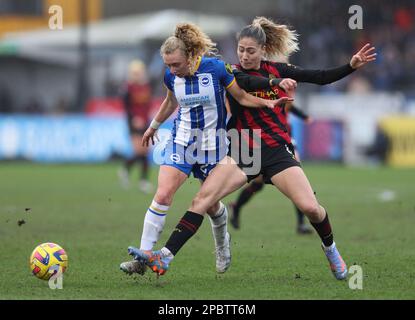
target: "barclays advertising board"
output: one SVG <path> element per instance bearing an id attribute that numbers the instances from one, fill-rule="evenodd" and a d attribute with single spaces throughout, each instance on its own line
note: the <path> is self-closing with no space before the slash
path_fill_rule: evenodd
<path id="1" fill-rule="evenodd" d="M 121 116 L 115 117 L 75 115 L 53 116 L 32 116 L 16 115 L 10 116 L 0 115 L 0 160 L 13 159 L 23 159 L 41 162 L 101 162 L 109 160 L 113 155 L 124 156 L 129 156 L 132 152 L 128 131 L 128 127 L 125 118 Z M 172 124 L 166 123 L 164 127 Z"/>

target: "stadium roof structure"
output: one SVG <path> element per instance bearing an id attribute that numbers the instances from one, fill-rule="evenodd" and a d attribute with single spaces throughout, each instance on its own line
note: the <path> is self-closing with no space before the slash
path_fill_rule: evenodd
<path id="1" fill-rule="evenodd" d="M 208 35 L 215 38 L 235 33 L 243 24 L 242 19 L 232 16 L 216 15 L 173 9 L 104 20 L 88 24 L 87 43 L 89 48 L 122 48 L 135 47 L 143 41 L 149 39 L 161 41 L 173 33 L 176 24 L 182 22 L 193 22 L 200 26 Z M 76 62 L 78 58 L 76 54 L 80 43 L 81 31 L 81 26 L 67 26 L 63 24 L 63 30 L 52 30 L 48 28 L 27 32 L 16 32 L 6 34 L 0 41 L 0 53 L 42 60 L 46 59 L 58 62 Z"/>

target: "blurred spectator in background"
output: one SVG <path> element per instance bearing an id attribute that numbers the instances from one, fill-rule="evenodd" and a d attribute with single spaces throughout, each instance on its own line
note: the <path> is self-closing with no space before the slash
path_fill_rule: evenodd
<path id="1" fill-rule="evenodd" d="M 70 110 L 70 108 L 69 103 L 67 98 L 62 96 L 63 97 L 59 97 L 53 109 L 52 108 L 52 113 L 56 115 L 62 115 L 69 112 Z"/>
<path id="2" fill-rule="evenodd" d="M 348 84 L 347 89 L 349 93 L 359 94 L 363 94 L 368 93 L 372 90 L 372 86 L 370 82 L 365 78 L 361 76 L 357 75 L 356 76 L 352 75 L 353 80 Z"/>
<path id="3" fill-rule="evenodd" d="M 386 164 L 388 154 L 390 147 L 390 140 L 386 133 L 385 132 L 381 127 L 382 126 L 378 125 L 376 131 L 375 139 L 374 140 L 371 146 L 369 146 L 366 150 L 366 155 L 372 158 L 375 162 L 376 163 L 382 164 Z"/>
<path id="4" fill-rule="evenodd" d="M 24 113 L 33 114 L 43 114 L 44 112 L 43 108 L 42 107 L 42 102 L 41 104 L 38 98 L 32 97 L 26 104 L 24 107 L 23 111 Z"/>
<path id="5" fill-rule="evenodd" d="M 0 113 L 11 113 L 13 109 L 13 107 L 10 93 L 6 87 L 0 87 Z"/>
<path id="6" fill-rule="evenodd" d="M 148 193 L 152 191 L 152 186 L 148 179 L 148 147 L 142 146 L 141 141 L 144 133 L 148 126 L 152 95 L 146 68 L 143 62 L 138 60 L 133 60 L 129 66 L 129 77 L 127 82 L 122 89 L 122 97 L 128 124 L 131 141 L 133 149 L 133 154 L 131 158 L 125 160 L 123 166 L 118 172 L 118 176 L 123 187 L 128 188 L 130 184 L 129 176 L 132 168 L 135 163 L 141 164 L 141 174 L 139 182 L 139 189 L 143 192 Z"/>

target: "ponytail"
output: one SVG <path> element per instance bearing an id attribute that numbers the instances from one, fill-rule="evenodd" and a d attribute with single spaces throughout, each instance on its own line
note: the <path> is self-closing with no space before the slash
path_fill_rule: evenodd
<path id="1" fill-rule="evenodd" d="M 253 20 L 252 24 L 247 26 L 242 29 L 237 38 L 238 41 L 246 37 L 254 38 L 260 45 L 265 47 L 265 58 L 269 60 L 275 60 L 276 57 L 281 56 L 287 57 L 293 53 L 299 50 L 298 41 L 298 35 L 295 30 L 291 30 L 285 25 L 277 24 L 271 20 L 264 17 L 257 17 Z"/>
<path id="2" fill-rule="evenodd" d="M 209 55 L 216 56 L 218 51 L 214 42 L 197 26 L 191 23 L 182 23 L 177 25 L 173 36 L 170 36 L 163 44 L 160 50 L 161 54 L 170 54 L 179 48 L 184 53 L 189 62 L 191 71 L 193 74 L 196 64 L 198 56 Z"/>

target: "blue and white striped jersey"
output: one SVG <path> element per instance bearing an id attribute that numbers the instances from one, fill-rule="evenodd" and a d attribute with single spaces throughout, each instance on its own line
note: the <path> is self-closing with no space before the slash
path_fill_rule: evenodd
<path id="1" fill-rule="evenodd" d="M 174 143 L 187 147 L 197 141 L 197 150 L 204 150 L 208 151 L 220 148 L 227 148 L 228 143 L 226 138 L 226 134 L 217 134 L 218 130 L 222 131 L 226 131 L 226 120 L 227 114 L 225 104 L 225 89 L 231 86 L 234 82 L 235 78 L 230 69 L 226 67 L 224 62 L 216 58 L 201 57 L 198 61 L 197 70 L 194 75 L 181 78 L 176 76 L 170 72 L 168 68 L 165 70 L 164 82 L 168 89 L 174 93 L 179 105 L 178 115 L 174 122 L 174 126 L 172 132 L 172 136 Z"/>

